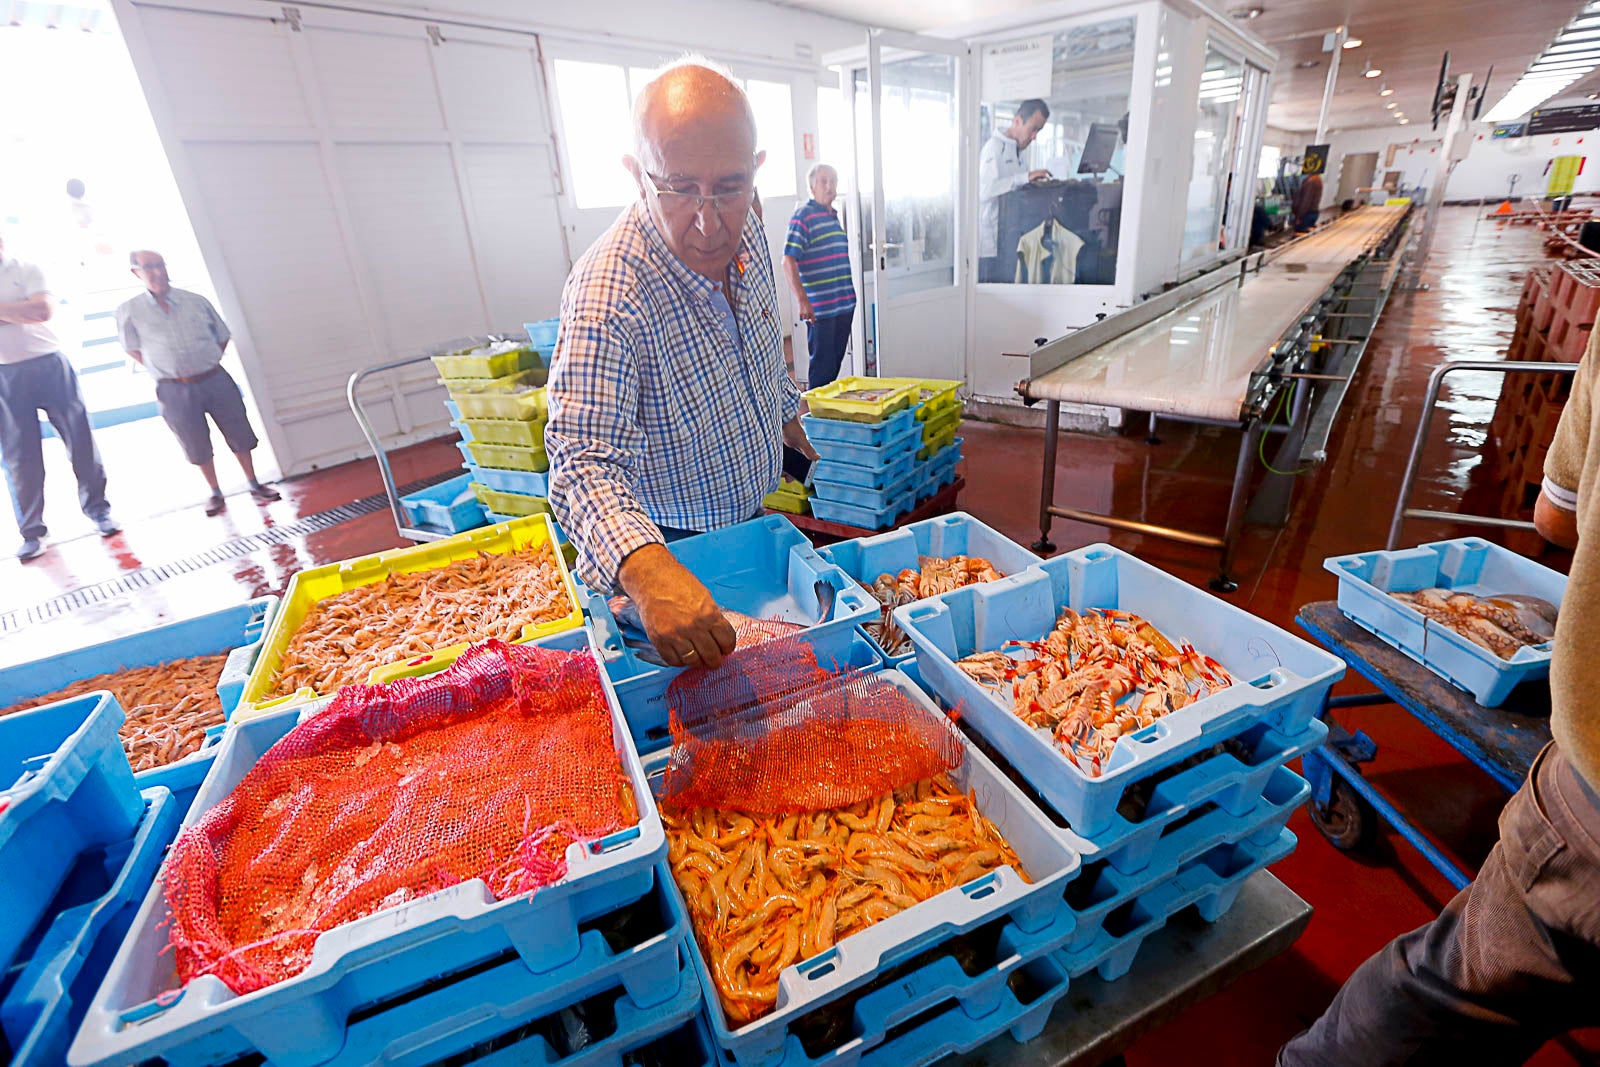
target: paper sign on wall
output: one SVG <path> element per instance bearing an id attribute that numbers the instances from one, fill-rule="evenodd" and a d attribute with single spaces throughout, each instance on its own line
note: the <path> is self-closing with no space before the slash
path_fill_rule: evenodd
<path id="1" fill-rule="evenodd" d="M 803 159 L 813 162 L 816 158 L 816 142 L 815 135 L 808 132 L 803 135 Z"/>
<path id="2" fill-rule="evenodd" d="M 1053 36 L 1044 36 L 984 48 L 982 56 L 982 101 L 989 102 L 1020 100 L 1031 98 L 1047 98 L 1051 95 L 1053 48 Z"/>

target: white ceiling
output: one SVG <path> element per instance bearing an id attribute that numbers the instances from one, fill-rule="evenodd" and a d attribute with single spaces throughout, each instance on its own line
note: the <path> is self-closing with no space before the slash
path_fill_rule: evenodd
<path id="1" fill-rule="evenodd" d="M 1326 0 L 1216 0 L 1217 10 L 1230 11 L 1251 5 L 1265 9 L 1259 17 L 1239 24 L 1263 39 L 1280 53 L 1269 111 L 1269 124 L 1287 131 L 1309 131 L 1315 127 L 1328 68 L 1328 55 L 1321 51 L 1322 36 L 1343 21 L 1363 46 L 1344 51 L 1329 120 L 1330 128 L 1370 127 L 1395 121 L 1384 104 L 1391 101 L 1412 121 L 1404 128 L 1422 134 L 1428 127 L 1428 117 L 1443 52 L 1450 51 L 1452 72 L 1473 72 L 1475 84 L 1494 66 L 1488 109 L 1583 6 L 1581 0 Z M 785 5 L 880 26 L 904 30 L 935 31 L 1008 12 L 1023 11 L 1047 0 L 779 0 Z M 1600 71 L 1563 94 L 1565 98 L 1600 86 Z M 1367 63 L 1384 71 L 1381 77 L 1367 80 L 1361 73 Z M 1396 91 L 1386 99 L 1377 94 L 1384 84 Z"/>

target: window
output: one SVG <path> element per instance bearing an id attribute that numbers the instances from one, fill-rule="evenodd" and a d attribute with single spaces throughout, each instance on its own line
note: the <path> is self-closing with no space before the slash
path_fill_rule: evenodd
<path id="1" fill-rule="evenodd" d="M 764 199 L 795 196 L 797 190 L 792 101 L 790 85 L 783 83 L 751 79 L 743 84 L 754 112 L 758 131 L 758 148 L 766 151 L 766 159 L 758 174 L 758 188 Z"/>
<path id="2" fill-rule="evenodd" d="M 1188 188 L 1181 262 L 1187 266 L 1217 253 L 1226 244 L 1223 229 L 1244 75 L 1243 63 L 1216 51 L 1208 45 L 1198 96 L 1198 120 L 1195 135 L 1192 171 Z"/>
<path id="3" fill-rule="evenodd" d="M 1276 182 L 1278 175 L 1278 170 L 1282 154 L 1281 148 L 1271 145 L 1263 145 L 1258 168 L 1258 179 Z"/>
<path id="4" fill-rule="evenodd" d="M 657 71 L 653 68 L 558 59 L 553 62 L 573 198 L 579 210 L 621 207 L 636 196 L 633 180 L 622 165 L 621 157 L 631 152 L 632 106 L 638 94 Z M 790 88 L 786 83 L 752 80 L 743 83 L 756 117 L 759 147 L 766 150 L 768 158 L 758 174 L 758 186 L 763 197 L 788 197 L 796 194 L 793 118 Z"/>
<path id="5" fill-rule="evenodd" d="M 817 161 L 831 164 L 839 173 L 842 184 L 853 170 L 851 156 L 849 119 L 840 89 L 836 86 L 819 86 L 817 93 L 818 132 Z"/>
<path id="6" fill-rule="evenodd" d="M 624 68 L 615 65 L 558 59 L 553 63 L 562 116 L 568 170 L 575 204 L 580 209 L 618 207 L 631 201 L 636 194 L 633 180 L 621 163 L 621 157 L 631 150 L 628 133 L 631 129 L 630 97 Z"/>

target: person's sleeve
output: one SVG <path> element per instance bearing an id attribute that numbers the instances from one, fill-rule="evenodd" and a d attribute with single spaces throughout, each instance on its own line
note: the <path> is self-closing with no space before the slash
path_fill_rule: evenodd
<path id="1" fill-rule="evenodd" d="M 798 386 L 785 370 L 781 375 L 780 394 L 782 420 L 785 425 L 798 415 L 801 404 L 801 393 Z"/>
<path id="2" fill-rule="evenodd" d="M 213 336 L 217 343 L 225 346 L 231 339 L 231 332 L 224 321 L 209 300 L 202 297 L 203 302 Z"/>
<path id="3" fill-rule="evenodd" d="M 127 304 L 117 307 L 116 318 L 119 340 L 125 351 L 141 351 L 141 344 L 136 324 L 132 320 L 130 309 Z"/>
<path id="4" fill-rule="evenodd" d="M 646 440 L 636 421 L 639 399 L 639 382 L 633 340 L 626 330 L 607 321 L 562 316 L 563 352 L 552 368 L 548 389 L 550 415 L 544 439 L 550 462 L 550 502 L 560 524 L 579 552 L 578 577 L 593 590 L 609 594 L 617 590 L 617 573 L 625 559 L 640 547 L 665 541 L 636 498 L 638 470 Z"/>
<path id="5" fill-rule="evenodd" d="M 1027 184 L 1027 175 L 1025 170 L 1011 175 L 1001 176 L 999 172 L 999 150 L 992 139 L 986 142 L 980 154 L 979 181 L 980 199 L 993 199 L 1007 192 Z"/>
<path id="6" fill-rule="evenodd" d="M 1595 353 L 1595 337 L 1592 335 L 1588 348 L 1575 373 L 1568 401 L 1562 413 L 1545 461 L 1543 491 L 1552 504 L 1566 511 L 1576 511 L 1580 476 L 1584 468 L 1588 448 L 1592 408 L 1592 363 L 1597 357 Z"/>
<path id="7" fill-rule="evenodd" d="M 783 254 L 794 258 L 798 260 L 803 256 L 809 244 L 809 236 L 802 215 L 803 208 L 795 212 L 790 221 L 785 242 Z"/>

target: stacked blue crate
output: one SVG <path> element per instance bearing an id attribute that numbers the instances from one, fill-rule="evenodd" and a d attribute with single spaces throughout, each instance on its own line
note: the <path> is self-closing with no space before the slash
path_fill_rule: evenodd
<path id="1" fill-rule="evenodd" d="M 1285 765 L 1323 742 L 1328 728 L 1314 716 L 1344 665 L 1321 649 L 1107 546 L 1090 546 L 996 582 L 959 589 L 895 611 L 918 653 L 914 672 L 985 749 L 1006 765 L 1084 863 L 1067 894 L 1078 925 L 1054 956 L 1071 978 L 1095 969 L 1108 981 L 1126 973 L 1144 940 L 1190 904 L 1208 921 L 1227 911 L 1245 878 L 1292 851 L 1296 838 L 1284 826 L 1292 813 L 1309 798 L 1309 785 Z M 1029 727 L 1010 710 L 1010 695 L 981 687 L 953 665 L 962 656 L 1044 636 L 1064 606 L 1123 610 L 1140 614 L 1172 638 L 1191 638 L 1230 671 L 1239 682 L 1121 738 L 1095 775 L 1061 755 L 1047 735 Z"/>
<path id="2" fill-rule="evenodd" d="M 909 407 L 877 422 L 864 422 L 805 415 L 801 419 L 808 438 L 820 457 L 812 472 L 812 514 L 820 519 L 869 530 L 891 527 L 896 517 L 912 509 L 924 472 L 917 467 L 916 453 L 922 440 L 922 425 Z"/>
<path id="3" fill-rule="evenodd" d="M 199 1067 L 257 1054 L 282 1067 L 325 1067 L 356 1063 L 429 1064 L 476 1049 L 486 1063 L 552 1050 L 538 1044 L 571 1013 L 590 1005 L 611 1017 L 610 1032 L 562 1062 L 616 1062 L 616 1056 L 683 1030 L 699 1011 L 701 989 L 683 954 L 689 919 L 668 885 L 665 839 L 636 750 L 628 740 L 614 690 L 605 683 L 617 751 L 638 800 L 639 823 L 606 838 L 569 847 L 567 877 L 530 895 L 496 902 L 478 880 L 462 883 L 322 933 L 309 966 L 297 976 L 241 997 L 213 977 L 205 974 L 179 988 L 167 943 L 164 887 L 158 879 L 146 895 L 79 1029 L 68 1058 L 78 1067 L 159 1059 L 173 1067 Z M 296 725 L 303 709 L 297 708 L 233 726 L 184 823 L 190 825 L 223 800 L 266 750 Z M 541 647 L 595 651 L 586 629 L 541 639 Z"/>

